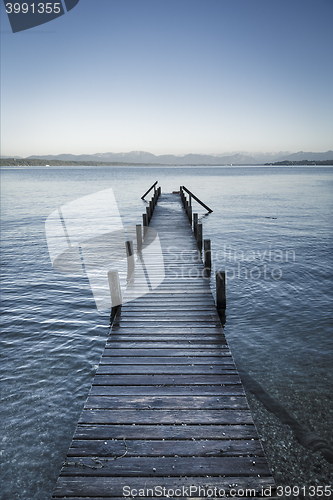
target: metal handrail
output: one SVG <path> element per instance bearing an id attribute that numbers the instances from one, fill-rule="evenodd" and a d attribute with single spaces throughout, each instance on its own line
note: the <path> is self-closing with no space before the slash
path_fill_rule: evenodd
<path id="1" fill-rule="evenodd" d="M 155 188 L 156 184 L 159 182 L 157 180 L 147 191 L 141 198 L 143 200 L 148 193 L 154 188 Z"/>
<path id="2" fill-rule="evenodd" d="M 200 204 L 210 213 L 211 213 L 214 211 L 211 209 L 198 198 L 189 190 L 184 186 L 182 186 L 182 189 L 187 192 L 190 196 L 191 197 L 194 199 Z"/>

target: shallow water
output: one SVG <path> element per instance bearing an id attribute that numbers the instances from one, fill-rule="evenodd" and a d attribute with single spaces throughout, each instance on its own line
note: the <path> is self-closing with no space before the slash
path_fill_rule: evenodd
<path id="1" fill-rule="evenodd" d="M 329 440 L 332 423 L 332 291 L 332 167 L 169 167 L 82 167 L 3 168 L 2 173 L 2 405 L 2 499 L 43 500 L 50 497 L 70 442 L 108 334 L 109 312 L 97 312 L 87 277 L 61 274 L 52 269 L 45 238 L 45 219 L 57 208 L 80 197 L 108 188 L 113 189 L 124 225 L 132 226 L 141 223 L 146 204 L 139 198 L 154 181 L 159 180 L 163 192 L 172 192 L 184 184 L 215 211 L 209 215 L 198 205 L 199 218 L 204 223 L 204 238 L 211 238 L 214 269 L 225 269 L 227 274 L 227 317 L 225 332 L 236 361 L 304 424 Z M 288 430 L 281 427 L 273 434 L 274 422 L 266 421 L 267 416 L 253 401 L 252 408 L 276 477 L 280 483 L 288 479 L 287 469 L 295 466 L 292 451 L 287 456 L 282 466 L 276 454 L 284 435 L 293 443 Z M 317 455 L 318 472 L 311 471 L 311 480 L 330 480 Z"/>

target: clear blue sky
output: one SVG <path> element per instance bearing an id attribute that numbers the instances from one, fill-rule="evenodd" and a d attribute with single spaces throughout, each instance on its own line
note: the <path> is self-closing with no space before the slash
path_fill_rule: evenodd
<path id="1" fill-rule="evenodd" d="M 62 17 L 36 28 L 13 34 L 1 2 L 1 90 L 2 154 L 27 156 L 32 154 L 87 153 L 143 150 L 158 154 L 210 153 L 214 154 L 237 151 L 325 151 L 333 148 L 333 0 L 80 0 L 78 5 Z"/>

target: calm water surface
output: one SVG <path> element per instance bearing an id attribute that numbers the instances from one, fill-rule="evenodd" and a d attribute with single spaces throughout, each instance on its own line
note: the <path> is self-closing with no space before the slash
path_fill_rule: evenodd
<path id="1" fill-rule="evenodd" d="M 212 240 L 213 262 L 215 269 L 225 269 L 227 274 L 227 317 L 225 332 L 235 359 L 300 421 L 331 443 L 332 413 L 331 393 L 332 381 L 332 203 L 333 167 L 307 167 L 281 168 L 265 167 L 201 167 L 195 168 L 90 167 L 2 168 L 2 435 L 1 449 L 3 476 L 1 499 L 46 500 L 50 497 L 69 445 L 108 334 L 109 314 L 98 312 L 86 277 L 62 275 L 52 269 L 47 248 L 44 225 L 49 214 L 64 204 L 83 196 L 108 188 L 113 189 L 124 225 L 140 224 L 145 205 L 139 198 L 156 179 L 165 193 L 177 190 L 181 184 L 187 186 L 215 211 L 209 216 L 198 206 L 199 216 L 204 225 L 204 237 Z M 262 413 L 254 407 L 256 422 L 278 484 L 288 480 L 288 471 L 294 466 L 292 453 L 281 451 L 281 439 L 289 432 L 282 427 L 274 433 Z M 317 482 L 328 481 L 327 471 L 317 455 L 311 475 Z M 298 472 L 307 474 L 305 459 Z"/>

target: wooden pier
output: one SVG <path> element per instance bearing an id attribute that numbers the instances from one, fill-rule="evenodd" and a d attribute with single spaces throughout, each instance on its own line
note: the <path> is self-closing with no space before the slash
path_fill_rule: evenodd
<path id="1" fill-rule="evenodd" d="M 137 497 L 162 498 L 217 498 L 230 495 L 234 498 L 269 497 L 269 492 L 274 490 L 274 483 L 256 431 L 240 379 L 224 335 L 221 323 L 199 253 L 188 216 L 181 203 L 179 194 L 163 194 L 153 202 L 150 213 L 145 214 L 150 221 L 150 227 L 157 231 L 163 252 L 164 262 L 151 262 L 157 273 L 165 272 L 165 279 L 155 290 L 122 305 L 121 316 L 115 320 L 65 462 L 52 497 L 74 500 Z M 134 272 L 128 292 L 134 296 L 143 284 Z M 154 236 L 148 231 L 142 247 L 148 246 Z"/>

